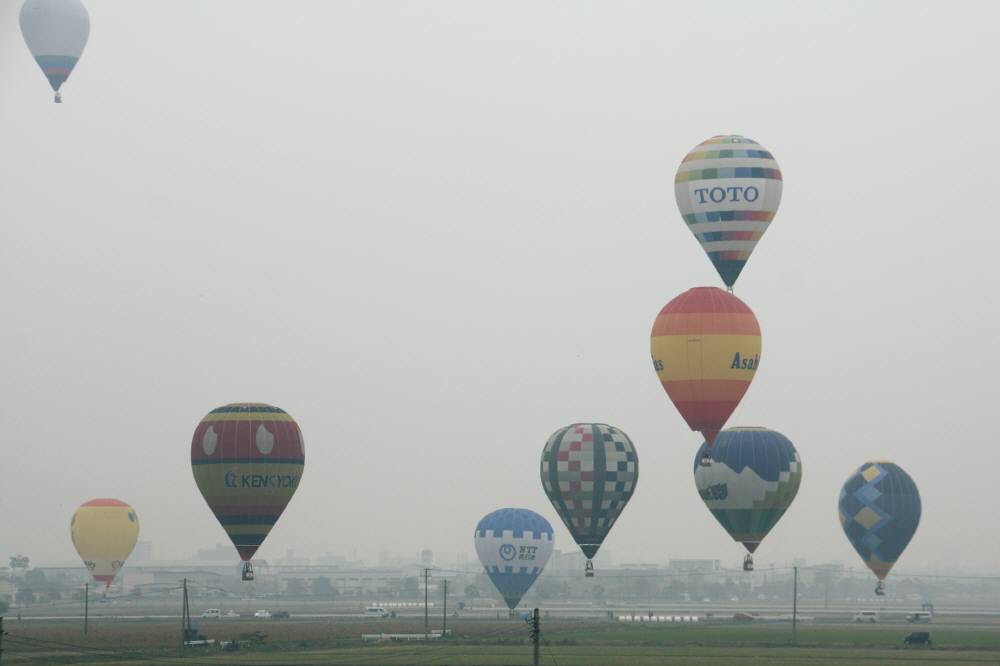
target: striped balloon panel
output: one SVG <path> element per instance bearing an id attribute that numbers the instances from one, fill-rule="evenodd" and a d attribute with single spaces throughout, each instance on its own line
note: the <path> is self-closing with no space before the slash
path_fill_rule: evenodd
<path id="1" fill-rule="evenodd" d="M 706 453 L 707 444 L 703 444 L 696 455 L 694 463 L 694 481 L 699 494 L 712 514 L 735 541 L 743 543 L 752 553 L 790 506 L 801 486 L 802 470 L 799 455 L 789 439 L 780 433 L 764 428 L 730 428 L 719 433 L 711 450 L 711 462 L 707 465 L 701 464 Z"/>
<path id="2" fill-rule="evenodd" d="M 896 464 L 889 462 L 866 462 L 845 483 L 840 494 L 838 506 L 841 525 L 849 541 L 865 563 L 880 580 L 885 578 L 912 538 L 919 523 L 921 512 L 921 501 L 916 485 L 910 476 Z"/>
<path id="3" fill-rule="evenodd" d="M 707 254 L 726 285 L 733 286 L 757 243 L 766 231 L 780 204 L 783 183 L 781 171 L 771 153 L 752 140 L 738 135 L 716 136 L 694 148 L 684 159 L 675 176 L 675 195 L 679 209 L 688 227 Z"/>
<path id="4" fill-rule="evenodd" d="M 88 40 L 90 27 L 89 15 L 81 0 L 25 0 L 20 12 L 19 21 L 24 40 L 54 90 L 58 91 L 76 65 Z"/>
<path id="5" fill-rule="evenodd" d="M 71 537 L 74 547 L 95 580 L 109 586 L 133 550 L 139 536 L 139 524 L 136 512 L 131 506 L 117 499 L 101 498 L 86 502 L 76 509 L 71 520 Z"/>
<path id="6" fill-rule="evenodd" d="M 63 83 L 66 81 L 79 59 L 71 56 L 39 56 L 35 58 L 54 91 L 58 91 Z"/>
<path id="7" fill-rule="evenodd" d="M 551 525 L 545 518 L 530 510 L 515 508 L 504 508 L 490 513 L 480 520 L 475 530 L 474 541 L 477 554 L 488 576 L 510 609 L 514 609 L 542 571 L 552 552 L 554 535 Z"/>
<path id="8" fill-rule="evenodd" d="M 542 452 L 540 475 L 544 490 L 572 536 L 587 557 L 593 558 L 634 492 L 638 478 L 638 459 L 633 443 L 623 431 L 610 425 L 593 423 L 582 423 L 567 426 L 558 430 L 549 438 Z"/>
<path id="9" fill-rule="evenodd" d="M 263 404 L 241 403 L 224 406 L 210 412 L 197 427 L 192 440 L 191 461 L 195 480 L 207 503 L 229 536 L 243 561 L 251 558 L 269 533 L 296 491 L 304 469 L 304 442 L 298 424 L 282 409 Z"/>
<path id="10" fill-rule="evenodd" d="M 651 334 L 651 351 L 654 367 L 664 389 L 690 428 L 702 432 L 710 445 L 739 403 L 749 386 L 760 363 L 761 337 L 758 322 L 749 307 L 735 296 L 715 287 L 698 287 L 685 292 L 668 303 L 657 316 Z"/>

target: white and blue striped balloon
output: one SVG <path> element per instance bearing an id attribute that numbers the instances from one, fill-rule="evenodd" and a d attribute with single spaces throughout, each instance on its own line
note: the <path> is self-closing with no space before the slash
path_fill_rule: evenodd
<path id="1" fill-rule="evenodd" d="M 56 93 L 56 102 L 60 101 L 59 89 L 70 75 L 82 54 L 88 40 L 90 28 L 89 15 L 81 0 L 25 0 L 20 13 L 20 25 L 23 37 L 30 51 Z"/>
<path id="2" fill-rule="evenodd" d="M 513 610 L 541 573 L 553 550 L 553 528 L 545 518 L 531 510 L 516 508 L 503 508 L 490 513 L 480 520 L 476 528 L 474 538 L 477 554 L 487 574 L 511 610 Z"/>
<path id="3" fill-rule="evenodd" d="M 732 288 L 758 242 L 768 228 L 780 205 L 783 185 L 782 173 L 772 154 L 754 140 L 737 135 L 722 135 L 706 140 L 690 151 L 681 164 L 675 177 L 675 193 L 677 204 L 686 224 L 701 245 L 726 285 Z"/>

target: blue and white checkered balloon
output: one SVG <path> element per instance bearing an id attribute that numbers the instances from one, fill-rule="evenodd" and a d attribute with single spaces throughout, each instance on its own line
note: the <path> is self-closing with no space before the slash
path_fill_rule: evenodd
<path id="1" fill-rule="evenodd" d="M 530 510 L 515 508 L 503 508 L 488 514 L 477 525 L 474 537 L 477 554 L 488 575 L 510 609 L 514 609 L 539 575 L 550 556 L 553 548 L 553 528 L 545 518 Z"/>

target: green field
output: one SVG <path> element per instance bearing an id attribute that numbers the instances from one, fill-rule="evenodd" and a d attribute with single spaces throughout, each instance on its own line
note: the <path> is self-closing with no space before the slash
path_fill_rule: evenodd
<path id="1" fill-rule="evenodd" d="M 175 649 L 179 625 L 155 620 L 96 624 L 85 638 L 78 623 L 60 622 L 8 623 L 3 658 L 3 664 L 229 664 L 442 665 L 477 664 L 501 666 L 531 664 L 531 648 L 522 622 L 466 622 L 453 625 L 454 633 L 448 640 L 427 643 L 362 643 L 361 632 L 418 632 L 423 623 L 326 622 L 305 620 L 284 622 L 244 622 L 203 626 L 205 632 L 215 638 L 232 640 L 259 630 L 267 635 L 263 642 L 237 652 L 222 652 L 216 647 Z M 554 621 L 543 627 L 542 663 L 559 665 L 734 664 L 823 665 L 850 664 L 1000 664 L 1000 626 L 925 625 L 919 628 L 931 632 L 935 646 L 905 648 L 901 641 L 913 626 L 808 625 L 799 629 L 795 644 L 788 624 L 637 625 L 590 621 Z"/>

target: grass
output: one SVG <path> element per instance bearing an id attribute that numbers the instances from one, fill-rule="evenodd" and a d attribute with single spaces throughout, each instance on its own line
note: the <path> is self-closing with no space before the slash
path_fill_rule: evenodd
<path id="1" fill-rule="evenodd" d="M 580 643 L 615 645 L 647 645 L 670 646 L 692 644 L 700 646 L 759 647 L 778 647 L 792 645 L 792 632 L 789 624 L 764 624 L 726 625 L 705 623 L 696 626 L 630 625 L 598 624 L 594 626 L 557 626 L 547 635 L 550 641 L 568 640 Z M 926 625 L 920 627 L 829 624 L 799 626 L 796 645 L 803 647 L 835 647 L 882 648 L 900 646 L 903 636 L 914 630 L 926 630 L 931 632 L 937 649 L 965 649 L 1000 650 L 1000 625 L 995 630 L 956 626 Z"/>
<path id="2" fill-rule="evenodd" d="M 286 622 L 238 622 L 201 625 L 205 633 L 216 639 L 232 639 L 259 629 L 268 635 L 264 644 L 232 654 L 213 648 L 178 649 L 180 623 L 156 621 L 108 622 L 97 625 L 85 638 L 78 623 L 60 622 L 7 623 L 9 634 L 4 645 L 4 664 L 179 664 L 329 664 L 333 665 L 440 666 L 479 664 L 486 666 L 514 666 L 532 663 L 526 628 L 521 622 L 455 622 L 453 637 L 446 642 L 362 644 L 360 633 L 422 631 L 422 622 L 340 622 L 295 620 Z M 799 628 L 797 644 L 791 644 L 791 627 L 786 624 L 760 624 L 638 625 L 596 621 L 552 621 L 542 623 L 547 644 L 542 647 L 542 663 L 563 666 L 618 666 L 656 664 L 762 664 L 824 666 L 836 664 L 1000 664 L 1000 627 L 965 627 L 957 625 L 931 625 L 918 628 L 932 632 L 934 648 L 904 648 L 901 640 L 914 626 L 811 624 Z"/>

